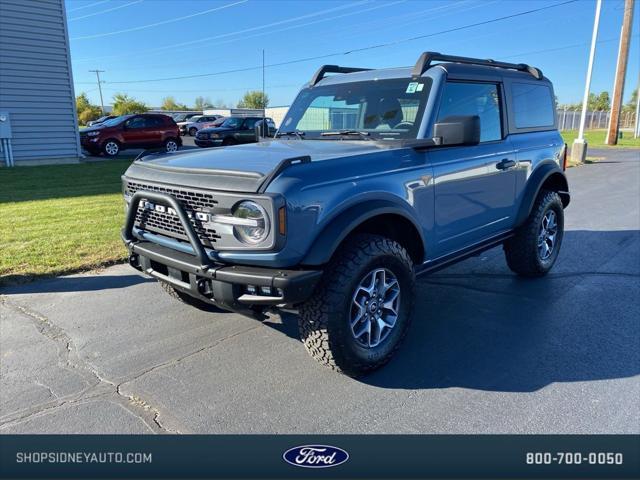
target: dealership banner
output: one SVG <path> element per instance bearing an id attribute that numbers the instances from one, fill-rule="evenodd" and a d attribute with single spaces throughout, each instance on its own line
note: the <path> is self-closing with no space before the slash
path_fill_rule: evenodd
<path id="1" fill-rule="evenodd" d="M 0 478 L 163 478 L 259 479 L 322 478 L 337 479 L 504 478 L 582 478 L 640 478 L 640 436 L 628 435 L 348 435 L 187 435 L 181 436 L 89 435 L 0 435 Z"/>

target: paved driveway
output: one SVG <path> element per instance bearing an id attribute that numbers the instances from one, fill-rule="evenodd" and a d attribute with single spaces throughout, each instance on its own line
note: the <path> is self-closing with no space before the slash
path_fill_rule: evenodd
<path id="1" fill-rule="evenodd" d="M 263 323 L 232 313 L 205 313 L 170 300 L 154 281 L 139 276 L 126 266 L 117 266 L 98 272 L 54 279 L 2 290 L 0 345 L 1 349 L 0 432 L 57 432 L 125 433 L 130 432 L 269 433 L 640 433 L 640 154 L 638 150 L 590 152 L 606 159 L 568 171 L 574 198 L 567 212 L 567 231 L 559 262 L 548 278 L 522 281 L 508 271 L 499 248 L 421 280 L 414 323 L 400 353 L 386 368 L 358 381 L 333 373 L 308 357 L 297 337 L 295 315 L 274 316 Z"/>

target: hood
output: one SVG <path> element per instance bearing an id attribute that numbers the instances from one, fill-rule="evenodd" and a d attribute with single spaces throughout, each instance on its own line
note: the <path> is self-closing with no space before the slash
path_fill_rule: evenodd
<path id="1" fill-rule="evenodd" d="M 221 133 L 231 131 L 237 129 L 230 127 L 208 127 L 204 128 L 201 128 L 199 132 L 208 133 Z"/>
<path id="2" fill-rule="evenodd" d="M 133 163 L 124 176 L 152 182 L 165 183 L 208 189 L 242 192 L 256 192 L 271 173 L 275 171 L 283 160 L 297 157 L 308 156 L 314 161 L 323 161 L 346 156 L 363 154 L 389 148 L 372 141 L 296 140 L 274 140 L 272 141 L 212 149 L 192 150 L 171 154 L 149 155 Z"/>
<path id="3" fill-rule="evenodd" d="M 105 125 L 101 124 L 96 124 L 90 126 L 86 128 L 80 129 L 79 132 L 81 134 L 86 133 L 92 131 L 98 131 L 107 128 Z"/>

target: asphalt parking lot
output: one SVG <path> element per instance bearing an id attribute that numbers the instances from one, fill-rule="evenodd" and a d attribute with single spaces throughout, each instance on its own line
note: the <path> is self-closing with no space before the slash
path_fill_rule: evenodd
<path id="1" fill-rule="evenodd" d="M 127 266 L 115 266 L 102 271 L 47 280 L 1 290 L 0 353 L 0 433 L 582 433 L 640 433 L 640 151 L 627 149 L 590 152 L 603 160 L 568 170 L 573 200 L 566 213 L 566 234 L 558 264 L 547 278 L 534 280 L 518 279 L 507 268 L 499 248 L 420 280 L 417 308 L 408 338 L 396 358 L 385 369 L 358 380 L 339 375 L 313 362 L 299 342 L 294 314 L 273 315 L 264 323 L 232 313 L 209 313 L 188 308 L 166 296 L 154 281 L 140 276 Z"/>

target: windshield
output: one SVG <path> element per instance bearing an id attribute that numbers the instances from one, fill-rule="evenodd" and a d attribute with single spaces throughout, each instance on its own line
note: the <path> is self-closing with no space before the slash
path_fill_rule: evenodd
<path id="1" fill-rule="evenodd" d="M 117 125 L 121 123 L 125 120 L 131 117 L 131 115 L 126 115 L 122 116 L 119 116 L 103 122 L 100 125 L 109 127 Z"/>
<path id="2" fill-rule="evenodd" d="M 230 117 L 226 118 L 220 126 L 224 127 L 235 128 L 239 128 L 243 122 L 243 118 Z"/>
<path id="3" fill-rule="evenodd" d="M 202 118 L 202 115 L 195 115 L 185 119 L 190 122 L 195 122 Z"/>
<path id="4" fill-rule="evenodd" d="M 340 140 L 343 136 L 323 136 L 322 133 L 355 130 L 365 135 L 355 135 L 349 138 L 355 140 L 370 138 L 387 140 L 416 138 L 431 85 L 431 78 L 421 78 L 416 81 L 405 78 L 401 79 L 376 80 L 328 85 L 303 89 L 290 108 L 280 128 L 282 132 L 298 131 L 304 133 L 306 138 Z"/>

